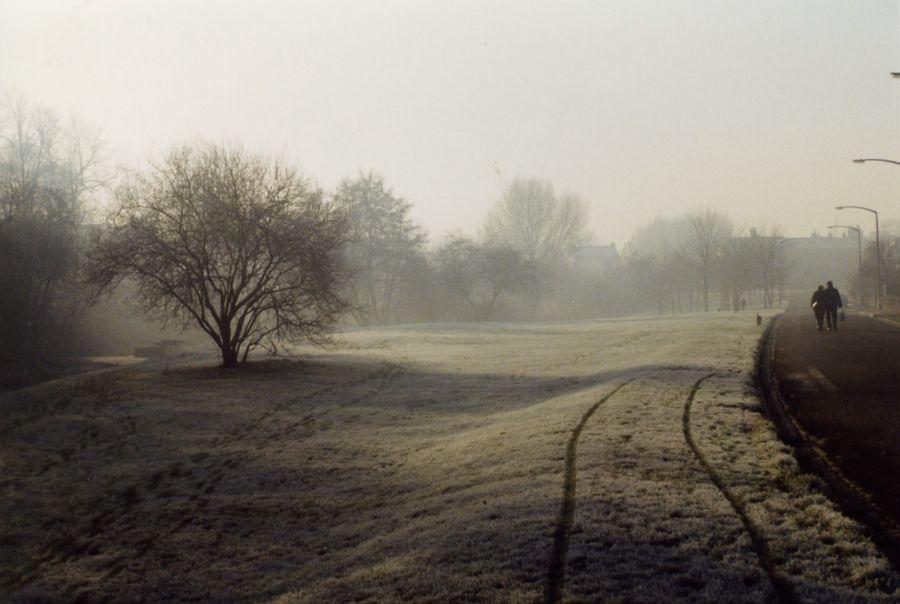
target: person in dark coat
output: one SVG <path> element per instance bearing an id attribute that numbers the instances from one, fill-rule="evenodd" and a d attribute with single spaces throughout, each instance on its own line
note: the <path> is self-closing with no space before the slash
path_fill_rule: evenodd
<path id="1" fill-rule="evenodd" d="M 833 285 L 832 281 L 828 281 L 827 286 L 824 290 L 823 297 L 825 308 L 825 314 L 827 326 L 829 330 L 837 330 L 838 326 L 838 311 L 843 305 L 840 293 Z"/>
<path id="2" fill-rule="evenodd" d="M 817 289 L 812 295 L 810 302 L 810 306 L 812 307 L 816 320 L 818 330 L 823 332 L 823 322 L 825 313 L 824 286 L 820 284 Z"/>

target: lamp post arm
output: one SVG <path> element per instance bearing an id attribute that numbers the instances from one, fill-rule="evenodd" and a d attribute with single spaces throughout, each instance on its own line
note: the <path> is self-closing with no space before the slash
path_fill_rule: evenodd
<path id="1" fill-rule="evenodd" d="M 852 205 L 845 205 L 841 206 L 836 206 L 836 209 L 840 210 L 845 209 L 858 209 L 867 211 L 872 213 L 876 215 L 876 222 L 877 220 L 877 216 L 878 212 L 870 208 L 860 206 Z"/>
<path id="2" fill-rule="evenodd" d="M 857 159 L 852 160 L 856 163 L 873 162 L 880 162 L 889 163 L 897 165 L 900 165 L 900 161 L 893 160 L 880 158 L 863 158 Z"/>

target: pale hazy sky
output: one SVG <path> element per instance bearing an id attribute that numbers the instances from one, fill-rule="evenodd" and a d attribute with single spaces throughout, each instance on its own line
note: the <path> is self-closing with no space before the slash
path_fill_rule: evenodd
<path id="1" fill-rule="evenodd" d="M 580 193 L 592 202 L 590 226 L 598 243 L 626 241 L 634 229 L 656 216 L 708 205 L 730 213 L 738 224 L 779 223 L 798 236 L 821 230 L 835 218 L 834 204 L 852 203 L 875 206 L 887 218 L 900 218 L 900 167 L 883 164 L 854 165 L 849 159 L 860 156 L 900 159 L 900 82 L 888 76 L 900 68 L 897 0 L 597 0 L 581 2 L 391 1 L 345 1 L 85 0 L 76 2 L 0 0 L 0 87 L 100 126 L 116 161 L 134 166 L 178 142 L 199 139 L 235 142 L 288 157 L 326 189 L 360 170 L 381 171 L 397 193 L 414 203 L 414 217 L 437 238 L 451 229 L 474 233 L 505 182 L 516 175 L 549 178 L 560 190 Z M 868 226 L 868 214 L 839 216 Z"/>

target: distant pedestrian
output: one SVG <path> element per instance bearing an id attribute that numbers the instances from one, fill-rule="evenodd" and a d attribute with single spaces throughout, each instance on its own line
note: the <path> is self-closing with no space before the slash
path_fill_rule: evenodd
<path id="1" fill-rule="evenodd" d="M 824 292 L 825 292 L 824 286 L 820 284 L 817 289 L 812 295 L 810 302 L 810 306 L 812 307 L 816 320 L 818 330 L 823 332 L 823 323 L 825 312 Z"/>
<path id="2" fill-rule="evenodd" d="M 746 309 L 747 303 L 746 299 L 742 298 L 740 302 L 741 310 L 743 311 Z"/>
<path id="3" fill-rule="evenodd" d="M 827 287 L 824 289 L 823 298 L 825 309 L 825 314 L 827 326 L 829 330 L 838 330 L 838 309 L 843 307 L 842 299 L 839 291 L 833 285 L 832 281 L 827 281 Z"/>

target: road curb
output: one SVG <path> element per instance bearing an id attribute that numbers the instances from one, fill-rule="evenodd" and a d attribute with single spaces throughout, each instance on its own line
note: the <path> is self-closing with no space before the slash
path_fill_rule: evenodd
<path id="1" fill-rule="evenodd" d="M 775 351 L 775 331 L 779 317 L 775 316 L 770 320 L 762 336 L 758 352 L 756 376 L 764 405 L 781 439 L 792 448 L 802 468 L 821 477 L 829 489 L 828 496 L 837 503 L 845 514 L 867 526 L 870 530 L 870 536 L 889 560 L 896 570 L 900 570 L 900 526 L 890 517 L 883 510 L 864 489 L 845 475 L 790 413 L 781 395 L 773 370 Z"/>
<path id="2" fill-rule="evenodd" d="M 861 310 L 848 310 L 849 313 L 862 315 L 879 321 L 892 326 L 896 327 L 900 327 L 900 322 L 879 315 L 874 312 L 867 311 Z"/>
<path id="3" fill-rule="evenodd" d="M 872 315 L 873 318 L 877 320 L 895 327 L 900 327 L 900 322 L 890 319 L 876 315 Z"/>

